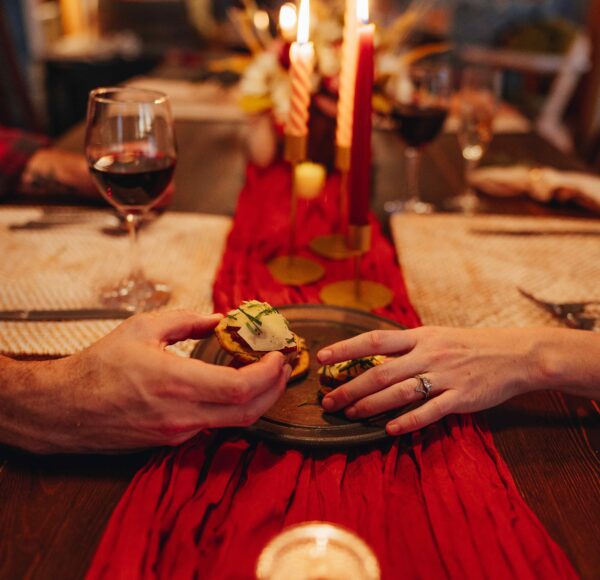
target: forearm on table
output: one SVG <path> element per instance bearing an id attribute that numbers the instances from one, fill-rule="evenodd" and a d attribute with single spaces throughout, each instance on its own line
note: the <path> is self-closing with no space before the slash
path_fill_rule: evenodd
<path id="1" fill-rule="evenodd" d="M 541 389 L 555 390 L 591 399 L 600 399 L 600 334 L 588 331 L 561 329 L 539 329 L 539 340 L 536 348 L 540 372 L 535 386 Z"/>
<path id="2" fill-rule="evenodd" d="M 51 452 L 55 435 L 59 432 L 64 431 L 66 423 L 70 420 L 65 402 L 68 397 L 65 379 L 66 370 L 64 360 L 42 361 L 18 361 L 0 356 L 0 443 L 36 452 Z M 76 418 L 72 417 L 73 427 L 76 423 Z"/>

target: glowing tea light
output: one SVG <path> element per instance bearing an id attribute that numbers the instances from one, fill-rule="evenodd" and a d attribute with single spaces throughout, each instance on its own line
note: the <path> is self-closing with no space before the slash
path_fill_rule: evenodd
<path id="1" fill-rule="evenodd" d="M 312 199 L 317 197 L 322 190 L 325 182 L 326 171 L 323 165 L 317 164 L 310 162 L 304 162 L 299 164 L 295 167 L 294 180 L 294 186 L 299 197 L 306 199 Z"/>
<path id="2" fill-rule="evenodd" d="M 286 42 L 292 42 L 294 39 L 296 34 L 297 18 L 296 8 L 294 4 L 290 3 L 286 3 L 281 6 L 279 14 L 279 27 L 283 37 Z"/>
<path id="3" fill-rule="evenodd" d="M 310 522 L 289 528 L 276 537 L 264 548 L 257 563 L 256 576 L 258 580 L 380 580 L 380 575 L 378 561 L 369 546 L 353 533 L 341 527 L 332 524 L 320 522 Z"/>
<path id="4" fill-rule="evenodd" d="M 257 10 L 254 14 L 253 19 L 253 23 L 257 30 L 264 31 L 268 30 L 270 22 L 270 18 L 267 12 L 263 10 Z"/>

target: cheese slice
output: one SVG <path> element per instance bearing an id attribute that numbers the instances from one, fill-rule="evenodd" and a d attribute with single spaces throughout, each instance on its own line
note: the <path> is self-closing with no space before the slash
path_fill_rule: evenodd
<path id="1" fill-rule="evenodd" d="M 287 347 L 296 347 L 295 337 L 289 328 L 287 319 L 268 303 L 256 301 L 248 301 L 241 304 L 239 308 L 231 311 L 227 315 L 229 322 L 228 326 L 239 328 L 238 335 L 255 351 L 270 351 L 281 350 Z"/>

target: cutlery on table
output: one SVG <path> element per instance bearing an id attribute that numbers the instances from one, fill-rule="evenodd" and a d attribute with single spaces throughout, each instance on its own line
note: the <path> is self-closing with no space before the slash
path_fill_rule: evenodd
<path id="1" fill-rule="evenodd" d="M 520 288 L 517 288 L 521 295 L 552 314 L 556 318 L 563 322 L 568 326 L 575 329 L 585 330 L 600 331 L 600 301 L 592 301 L 565 303 L 554 303 L 541 300 L 532 295 Z M 596 310 L 597 314 L 589 311 Z M 599 306 L 595 309 L 589 307 Z"/>
<path id="2" fill-rule="evenodd" d="M 530 229 L 498 229 L 476 228 L 471 228 L 469 232 L 476 235 L 495 236 L 513 236 L 517 237 L 542 236 L 600 236 L 600 229 L 578 229 L 562 230 L 548 229 L 544 230 Z"/>
<path id="3" fill-rule="evenodd" d="M 8 310 L 0 311 L 0 321 L 14 321 L 18 322 L 35 321 L 65 321 L 88 320 L 100 320 L 123 319 L 127 318 L 136 313 L 132 311 L 119 309 L 75 309 L 53 310 Z"/>

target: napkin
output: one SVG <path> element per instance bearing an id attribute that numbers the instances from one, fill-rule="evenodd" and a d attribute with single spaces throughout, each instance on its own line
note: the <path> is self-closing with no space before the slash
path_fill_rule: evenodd
<path id="1" fill-rule="evenodd" d="M 547 202 L 554 200 L 562 202 L 573 201 L 594 211 L 600 212 L 600 176 L 581 172 L 560 171 L 549 167 L 531 167 L 523 165 L 501 167 L 497 166 L 484 167 L 474 170 L 470 177 L 470 183 L 479 190 L 489 195 L 500 197 L 507 197 L 525 194 L 540 202 Z"/>

